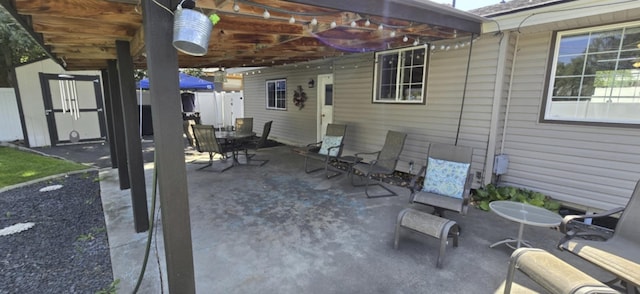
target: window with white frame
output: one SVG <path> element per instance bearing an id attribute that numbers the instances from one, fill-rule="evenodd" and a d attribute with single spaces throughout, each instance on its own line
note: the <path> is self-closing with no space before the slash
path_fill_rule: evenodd
<path id="1" fill-rule="evenodd" d="M 266 81 L 266 103 L 267 109 L 286 110 L 286 79 L 279 79 L 277 80 L 270 80 Z"/>
<path id="2" fill-rule="evenodd" d="M 375 54 L 376 61 L 375 80 L 373 99 L 373 103 L 424 103 L 425 84 L 427 64 L 427 51 L 425 46 L 414 47 L 380 52 Z"/>
<path id="3" fill-rule="evenodd" d="M 634 22 L 586 29 L 558 32 L 556 37 L 555 48 L 543 118 L 548 121 L 566 121 L 596 123 L 640 124 L 640 22 Z"/>

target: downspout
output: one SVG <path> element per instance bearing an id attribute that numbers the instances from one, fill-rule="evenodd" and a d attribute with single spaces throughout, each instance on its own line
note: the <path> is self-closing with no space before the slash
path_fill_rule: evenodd
<path id="1" fill-rule="evenodd" d="M 486 176 L 493 174 L 494 160 L 497 142 L 497 133 L 502 95 L 504 81 L 506 57 L 509 46 L 510 33 L 506 31 L 500 38 L 498 56 L 498 60 L 496 68 L 496 77 L 494 85 L 494 91 L 491 115 L 490 130 L 488 140 L 483 174 L 481 178 L 481 185 L 483 186 L 490 183 L 492 179 L 492 176 Z"/>
<path id="2" fill-rule="evenodd" d="M 520 34 L 517 34 L 516 39 L 513 57 L 512 63 L 511 72 L 508 88 L 507 102 L 506 105 L 505 116 L 502 134 L 502 138 L 500 148 L 500 153 L 504 153 L 504 148 L 506 137 L 507 128 L 509 115 L 510 111 L 510 104 L 512 96 L 512 88 L 514 76 L 515 67 L 518 53 L 519 49 L 519 40 Z"/>

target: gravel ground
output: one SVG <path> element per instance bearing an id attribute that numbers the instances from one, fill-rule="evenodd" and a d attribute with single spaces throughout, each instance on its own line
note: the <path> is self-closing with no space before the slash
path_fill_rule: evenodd
<path id="1" fill-rule="evenodd" d="M 28 185 L 0 193 L 0 231 L 19 223 L 35 222 L 33 227 L 24 231 L 7 235 L 0 234 L 0 293 L 92 293 L 109 287 L 113 280 L 108 241 L 101 201 L 97 170 L 90 171 Z M 61 189 L 40 192 L 40 188 L 61 184 Z"/>

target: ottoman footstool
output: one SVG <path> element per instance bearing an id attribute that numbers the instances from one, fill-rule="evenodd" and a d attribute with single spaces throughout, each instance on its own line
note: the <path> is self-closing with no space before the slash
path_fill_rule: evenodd
<path id="1" fill-rule="evenodd" d="M 453 247 L 457 247 L 458 243 L 459 227 L 455 221 L 447 219 L 434 215 L 411 208 L 406 208 L 399 213 L 396 224 L 394 244 L 394 248 L 397 249 L 399 240 L 400 230 L 402 228 L 408 229 L 440 240 L 440 246 L 436 264 L 436 268 L 442 268 L 445 250 L 448 243 L 449 238 L 453 238 Z"/>

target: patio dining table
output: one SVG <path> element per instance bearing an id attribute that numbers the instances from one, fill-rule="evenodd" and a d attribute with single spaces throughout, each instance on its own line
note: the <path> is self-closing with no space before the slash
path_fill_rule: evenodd
<path id="1" fill-rule="evenodd" d="M 257 134 L 254 132 L 247 132 L 225 131 L 216 131 L 215 134 L 216 138 L 220 141 L 220 143 L 230 144 L 233 150 L 232 153 L 233 165 L 241 165 L 238 159 L 238 153 L 241 149 L 241 145 L 242 141 L 249 139 L 255 136 Z"/>

